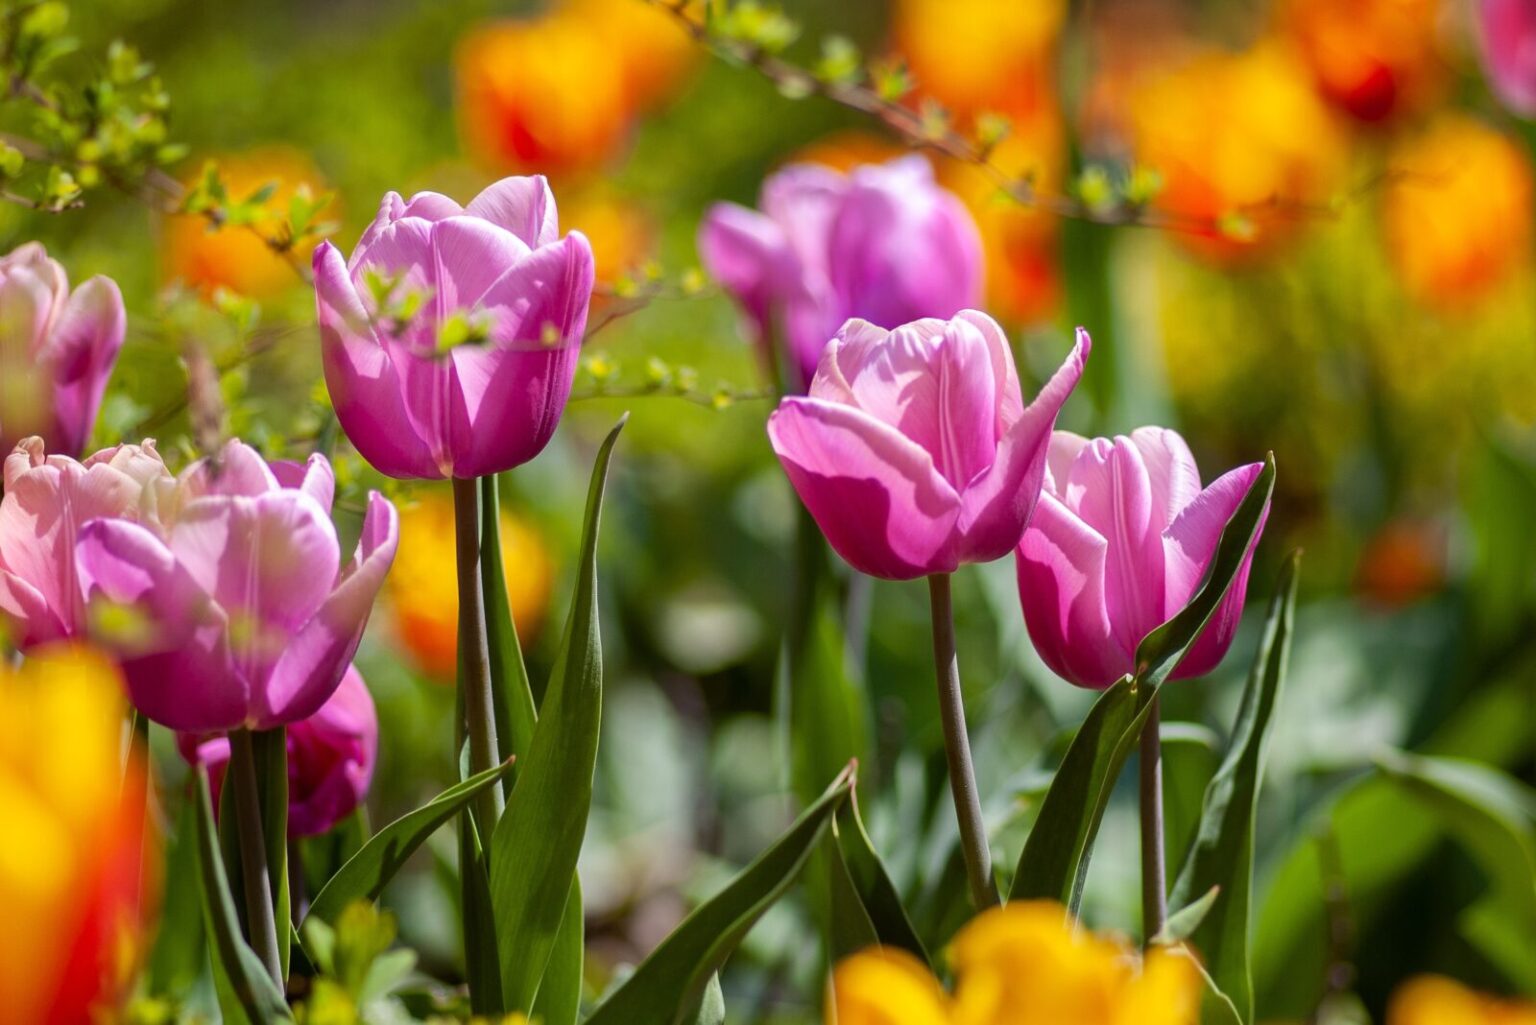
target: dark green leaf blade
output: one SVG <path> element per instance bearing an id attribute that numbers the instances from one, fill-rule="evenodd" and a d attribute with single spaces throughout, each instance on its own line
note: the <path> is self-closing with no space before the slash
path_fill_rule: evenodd
<path id="1" fill-rule="evenodd" d="M 292 1021 L 285 997 L 241 935 L 238 919 L 225 872 L 216 829 L 206 768 L 198 766 L 196 770 L 198 853 L 206 926 L 213 941 L 211 952 L 247 1018 L 256 1025 Z"/>
<path id="2" fill-rule="evenodd" d="M 620 986 L 613 990 L 588 1020 L 586 1025 L 629 1025 L 641 1022 L 657 1025 L 674 1025 L 697 1011 L 709 982 L 760 916 L 786 891 L 827 829 L 837 809 L 853 789 L 851 766 L 782 836 L 720 892 L 694 910 Z"/>
<path id="3" fill-rule="evenodd" d="M 884 865 L 867 833 L 858 809 L 857 795 L 853 794 L 837 813 L 832 826 L 832 832 L 850 883 L 879 943 L 904 949 L 931 967 L 931 960 Z"/>
<path id="4" fill-rule="evenodd" d="M 348 904 L 358 899 L 375 900 L 395 873 L 418 847 L 437 829 L 470 803 L 485 787 L 493 785 L 512 770 L 509 762 L 480 773 L 449 788 L 428 803 L 394 821 L 374 835 L 323 887 L 312 902 L 307 916 L 331 923 Z"/>
<path id="5" fill-rule="evenodd" d="M 252 736 L 260 799 L 260 809 L 264 843 L 266 848 L 269 882 L 274 903 L 274 917 L 277 924 L 279 957 L 284 979 L 289 978 L 291 931 L 287 926 L 292 921 L 287 832 L 289 797 L 288 757 L 285 727 L 255 732 Z"/>
<path id="6" fill-rule="evenodd" d="M 590 809 L 602 705 L 602 661 L 597 598 L 596 549 L 606 477 L 611 453 L 624 423 L 622 418 L 599 447 L 589 489 L 575 591 L 560 651 L 543 704 L 542 713 L 502 817 L 490 843 L 491 889 L 500 953 L 503 992 L 509 1012 L 530 1012 L 558 934 L 573 881 Z"/>
<path id="7" fill-rule="evenodd" d="M 536 996 L 533 1018 L 543 1025 L 575 1025 L 579 1017 L 583 984 L 584 948 L 584 911 L 579 876 L 573 882 L 554 945 Z"/>
<path id="8" fill-rule="evenodd" d="M 537 713 L 515 623 L 512 616 L 503 565 L 500 529 L 498 476 L 487 476 L 481 479 L 481 571 L 496 724 L 503 754 L 526 754 L 531 742 L 537 719 Z M 516 771 L 504 785 L 509 790 Z"/>
<path id="9" fill-rule="evenodd" d="M 1282 571 L 1240 707 L 1229 750 L 1207 790 L 1197 839 L 1177 878 L 1170 900 L 1176 907 L 1194 904 L 1215 888 L 1218 895 L 1191 938 L 1218 990 L 1227 996 L 1243 1022 L 1252 1021 L 1254 1000 L 1250 950 L 1255 818 L 1270 724 L 1286 673 L 1294 620 L 1300 552 L 1290 555 Z"/>

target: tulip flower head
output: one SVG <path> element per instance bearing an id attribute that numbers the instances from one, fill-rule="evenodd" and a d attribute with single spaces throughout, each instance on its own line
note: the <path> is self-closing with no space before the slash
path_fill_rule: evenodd
<path id="1" fill-rule="evenodd" d="M 323 242 L 313 257 L 326 382 L 340 423 L 357 450 L 379 471 L 397 478 L 470 478 L 504 471 L 534 458 L 548 442 L 562 414 L 574 376 L 594 280 L 594 259 L 588 240 L 577 231 L 560 238 L 554 198 L 543 176 L 507 178 L 485 189 L 466 207 L 436 193 L 419 193 L 407 201 L 390 192 L 347 262 L 333 244 Z"/>
<path id="2" fill-rule="evenodd" d="M 1536 9 L 1526 0 L 1480 0 L 1479 9 L 1485 68 L 1494 91 L 1509 110 L 1525 118 L 1536 116 Z"/>
<path id="3" fill-rule="evenodd" d="M 846 176 L 826 167 L 807 164 L 789 166 L 764 182 L 760 212 L 726 202 L 712 207 L 700 229 L 698 248 L 706 268 L 738 301 L 771 369 L 778 366 L 782 355 L 770 348 L 778 335 L 787 349 L 782 358 L 792 379 L 784 383 L 787 391 L 803 392 L 816 371 L 824 346 L 846 320 L 856 317 L 890 329 L 924 317 L 949 317 L 979 302 L 983 285 L 981 247 L 975 223 L 959 199 L 935 183 L 930 165 L 922 156 L 908 155 L 883 164 L 859 166 Z"/>
<path id="4" fill-rule="evenodd" d="M 375 705 L 362 676 L 355 667 L 349 667 L 336 691 L 315 714 L 286 727 L 289 786 L 288 833 L 293 837 L 322 835 L 357 809 L 367 794 L 375 766 L 378 746 L 378 726 Z M 189 763 L 207 766 L 216 797 L 230 757 L 230 743 L 225 735 L 200 739 L 196 734 L 178 734 L 178 747 Z"/>
<path id="5" fill-rule="evenodd" d="M 184 471 L 152 522 L 97 518 L 81 527 L 76 552 L 77 571 L 98 639 L 116 648 L 134 705 L 149 718 L 173 730 L 206 733 L 238 728 L 267 729 L 310 717 L 333 695 L 350 663 L 398 542 L 398 520 L 393 506 L 377 493 L 370 494 L 354 559 L 343 567 L 337 533 L 329 517 L 335 482 L 328 461 L 316 454 L 305 464 L 269 464 L 239 440 L 229 442 L 216 458 L 199 461 Z"/>
<path id="6" fill-rule="evenodd" d="M 1051 433 L 1058 412 L 1080 378 L 1092 343 L 1080 328 L 1073 351 L 1028 407 L 1024 407 L 1011 349 L 1001 327 L 983 313 L 964 310 L 950 321 L 921 320 L 887 331 L 863 320 L 850 320 L 827 346 L 807 397 L 786 397 L 767 422 L 770 440 L 795 489 L 834 549 L 856 569 L 874 576 L 901 580 L 954 571 L 960 564 L 1000 559 L 1018 543 L 1040 490 Z"/>
<path id="7" fill-rule="evenodd" d="M 1103 689 L 1135 669 L 1135 650 L 1146 635 L 1178 612 L 1193 596 L 1209 566 L 1223 530 L 1264 467 L 1259 462 L 1233 469 L 1202 489 L 1197 464 L 1182 438 L 1171 430 L 1150 427 L 1135 430 L 1130 437 L 1088 439 L 1063 431 L 1054 432 L 1041 498 L 1017 551 L 1018 579 L 1025 621 L 1035 647 L 1051 670 L 1077 685 Z M 1211 671 L 1225 655 L 1241 616 L 1252 555 L 1252 548 L 1203 634 L 1171 677 L 1190 678 Z"/>
<path id="8" fill-rule="evenodd" d="M 4 498 L 0 502 L 0 605 L 15 644 L 24 649 L 55 640 L 83 636 L 89 624 L 76 570 L 74 545 L 82 527 L 91 520 L 104 517 L 134 520 L 154 513 L 161 493 L 173 483 L 152 441 L 101 450 L 80 463 L 67 456 L 46 453 L 44 439 L 35 436 L 24 440 L 4 461 Z"/>
<path id="9" fill-rule="evenodd" d="M 50 450 L 77 457 L 87 442 L 125 334 L 126 320 L 121 294 L 115 282 L 101 275 L 91 278 L 71 292 L 64 268 L 34 241 L 0 258 L 0 451 L 8 452 L 24 437 L 40 435 Z"/>

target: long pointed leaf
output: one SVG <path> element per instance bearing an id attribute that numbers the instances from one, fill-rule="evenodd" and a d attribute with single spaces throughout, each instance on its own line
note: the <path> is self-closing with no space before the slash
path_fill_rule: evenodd
<path id="1" fill-rule="evenodd" d="M 1273 490 L 1275 470 L 1272 456 L 1224 528 L 1204 582 L 1182 611 L 1148 634 L 1138 647 L 1136 662 L 1141 671 L 1137 678 L 1126 677 L 1101 694 L 1075 736 L 1043 800 L 1040 813 L 1026 841 L 1010 891 L 1010 899 L 1046 898 L 1061 901 L 1075 912 L 1079 903 L 1092 849 L 1111 792 L 1150 712 L 1151 702 L 1162 683 L 1194 645 L 1229 590 L 1260 531 Z"/>
<path id="2" fill-rule="evenodd" d="M 674 1025 L 698 1012 L 706 987 L 752 926 L 792 883 L 853 787 L 851 766 L 810 806 L 782 836 L 719 893 L 694 910 L 626 980 L 606 998 L 585 1025 Z"/>
<path id="3" fill-rule="evenodd" d="M 376 900 L 392 877 L 421 844 L 442 825 L 464 808 L 486 787 L 493 785 L 511 771 L 511 763 L 504 763 L 467 779 L 444 791 L 431 801 L 394 821 L 374 835 L 323 887 L 312 902 L 307 916 L 332 924 L 347 905 L 358 899 Z"/>
<path id="4" fill-rule="evenodd" d="M 289 976 L 292 919 L 287 830 L 289 798 L 286 728 L 278 728 L 254 733 L 252 738 L 258 782 L 261 820 L 268 867 L 269 883 L 274 903 L 274 916 L 277 924 L 279 958 L 284 980 Z"/>
<path id="5" fill-rule="evenodd" d="M 854 793 L 836 814 L 832 830 L 848 878 L 879 943 L 907 950 L 926 964 L 931 964 L 927 951 L 913 925 L 899 894 L 865 829 Z"/>
<path id="6" fill-rule="evenodd" d="M 196 790 L 199 867 L 207 930 L 213 941 L 212 954 L 245 1015 L 256 1025 L 292 1021 L 284 994 L 280 991 L 259 959 L 242 937 L 220 850 L 206 769 L 200 765 L 196 770 Z"/>
<path id="7" fill-rule="evenodd" d="M 580 1013 L 583 979 L 584 945 L 584 923 L 582 894 L 578 876 L 573 883 L 544 975 L 540 981 L 532 1018 L 544 1025 L 575 1025 Z"/>
<path id="8" fill-rule="evenodd" d="M 531 743 L 537 719 L 537 713 L 515 623 L 512 616 L 503 565 L 500 525 L 498 477 L 488 476 L 481 479 L 481 569 L 496 723 L 504 754 L 526 754 Z M 516 772 L 504 785 L 509 790 Z"/>
<path id="9" fill-rule="evenodd" d="M 1293 553 L 1282 571 L 1238 715 L 1228 753 L 1207 789 L 1197 838 L 1176 880 L 1170 900 L 1176 906 L 1192 905 L 1214 888 L 1219 892 L 1191 938 L 1218 990 L 1229 998 L 1243 1023 L 1253 1020 L 1253 987 L 1250 957 L 1250 928 L 1255 818 L 1270 723 L 1285 676 L 1294 621 L 1299 553 Z"/>
<path id="10" fill-rule="evenodd" d="M 575 875 L 590 808 L 602 704 L 601 640 L 598 617 L 596 549 L 606 475 L 613 447 L 624 424 L 622 418 L 599 448 L 589 490 L 575 592 L 560 654 L 552 673 L 541 716 L 506 807 L 490 841 L 491 891 L 497 928 L 504 996 L 509 1012 L 530 1012 L 553 949 Z"/>

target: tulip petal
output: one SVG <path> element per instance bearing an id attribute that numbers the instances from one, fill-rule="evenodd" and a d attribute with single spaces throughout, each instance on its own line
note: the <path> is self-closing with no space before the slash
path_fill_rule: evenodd
<path id="1" fill-rule="evenodd" d="M 885 334 L 860 328 L 841 337 L 835 360 L 850 393 L 857 399 L 857 407 L 878 421 L 889 424 L 930 453 L 939 451 L 938 426 L 940 418 L 940 398 L 935 369 L 946 322 L 928 318 L 905 324 Z"/>
<path id="2" fill-rule="evenodd" d="M 1101 689 L 1110 686 L 1131 667 L 1133 654 L 1113 631 L 1105 591 L 1105 571 L 1109 543 L 1052 495 L 1043 493 L 1018 548 L 1017 574 L 1026 627 L 1037 652 L 1054 672 L 1073 683 Z"/>
<path id="3" fill-rule="evenodd" d="M 1215 480 L 1179 513 L 1162 535 L 1162 549 L 1166 558 L 1165 597 L 1166 614 L 1172 616 L 1190 600 L 1206 573 L 1224 527 L 1248 493 L 1264 466 L 1259 462 L 1235 468 Z M 1269 513 L 1266 507 L 1254 540 L 1228 592 L 1197 641 L 1171 678 L 1190 678 L 1207 673 L 1220 663 L 1231 643 L 1242 614 L 1253 553 Z"/>
<path id="4" fill-rule="evenodd" d="M 288 727 L 290 775 L 295 779 L 290 791 L 289 831 L 294 836 L 321 835 L 356 808 L 368 790 L 376 760 L 378 729 L 375 705 L 356 666 L 349 666 L 334 694 L 313 715 Z"/>
<path id="5" fill-rule="evenodd" d="M 1012 349 L 1006 334 L 995 320 L 986 314 L 973 309 L 963 309 L 952 319 L 968 324 L 978 332 L 988 351 L 992 366 L 992 379 L 996 386 L 994 405 L 998 421 L 1005 426 L 1013 424 L 1022 414 L 1024 407 Z"/>
<path id="6" fill-rule="evenodd" d="M 1198 467 L 1185 441 L 1177 432 L 1162 427 L 1142 427 L 1133 431 L 1129 438 L 1140 452 L 1147 470 L 1152 492 L 1153 525 L 1159 531 L 1166 529 L 1180 512 L 1201 493 L 1201 485 Z"/>
<path id="7" fill-rule="evenodd" d="M 355 557 L 328 598 L 282 653 L 261 691 L 255 714 L 257 729 L 313 715 L 334 691 L 358 646 L 376 597 L 399 545 L 399 521 L 395 507 L 375 491 L 371 493 Z"/>
<path id="8" fill-rule="evenodd" d="M 47 362 L 52 372 L 54 383 L 53 408 L 57 430 L 56 447 L 65 454 L 79 455 L 89 438 L 109 377 L 124 339 L 127 322 L 122 298 L 116 282 L 98 275 L 85 282 L 70 295 L 52 331 Z"/>
<path id="9" fill-rule="evenodd" d="M 781 298 L 779 289 L 790 276 L 785 267 L 794 263 L 783 229 L 771 219 L 757 212 L 732 203 L 716 203 L 707 213 L 701 225 L 697 242 L 702 263 L 709 274 L 723 285 L 742 307 L 758 340 L 765 340 L 770 330 L 772 304 Z"/>
<path id="10" fill-rule="evenodd" d="M 464 210 L 467 215 L 484 219 L 510 232 L 533 249 L 556 242 L 559 236 L 557 209 L 548 181 L 543 175 L 507 177 L 489 186 L 478 194 Z"/>
<path id="11" fill-rule="evenodd" d="M 834 549 L 855 568 L 872 576 L 904 580 L 957 568 L 949 545 L 960 506 L 958 495 L 937 471 L 929 454 L 893 428 L 854 408 L 813 399 L 787 398 L 768 419 L 770 441 L 798 494 Z"/>
<path id="12" fill-rule="evenodd" d="M 403 403 L 400 379 L 385 349 L 380 345 L 338 250 L 328 242 L 321 242 L 314 255 L 318 317 L 326 382 L 339 422 L 358 451 L 379 471 L 395 478 L 433 479 L 445 475 L 417 430 Z"/>
<path id="13" fill-rule="evenodd" d="M 301 490 L 317 501 L 321 507 L 329 513 L 333 504 L 335 482 L 334 471 L 329 461 L 321 454 L 313 453 L 304 464 L 289 460 L 272 460 L 268 465 L 278 484 L 283 488 Z"/>
<path id="14" fill-rule="evenodd" d="M 1108 541 L 1105 588 L 1109 616 L 1123 645 L 1133 651 L 1143 637 L 1168 617 L 1162 598 L 1164 591 L 1164 561 L 1152 518 L 1152 496 L 1150 480 L 1137 448 L 1123 437 L 1095 439 L 1082 450 L 1072 469 L 1069 487 L 1070 505 L 1075 503 L 1078 517 Z"/>
<path id="15" fill-rule="evenodd" d="M 487 291 L 514 268 L 529 257 L 531 248 L 511 232 L 486 220 L 466 216 L 451 218 L 435 223 L 430 234 L 431 250 L 413 254 L 416 260 L 428 260 L 434 268 L 434 296 L 430 304 L 436 310 L 438 323 L 454 312 L 495 304 Z"/>
<path id="16" fill-rule="evenodd" d="M 233 670 L 228 642 L 228 624 L 222 613 L 153 532 L 123 520 L 99 519 L 84 525 L 76 551 L 76 562 L 88 604 L 104 602 L 131 610 L 132 632 L 102 638 L 104 642 L 117 649 L 132 701 L 147 717 L 175 731 L 210 732 L 235 728 L 245 723 L 247 703 L 246 681 Z"/>
<path id="17" fill-rule="evenodd" d="M 1002 557 L 1017 545 L 1043 486 L 1047 455 L 1051 448 L 1055 421 L 1065 402 L 1081 379 L 1092 345 L 1087 332 L 1079 331 L 1073 348 L 1059 368 L 1001 438 L 990 468 L 961 493 L 963 506 L 959 524 L 963 561 L 991 561 Z"/>
<path id="18" fill-rule="evenodd" d="M 190 498 L 210 495 L 255 497 L 276 489 L 279 484 L 267 462 L 257 451 L 235 438 L 224 446 L 216 457 L 208 457 L 197 461 L 183 472 L 180 483 L 182 489 Z"/>
<path id="19" fill-rule="evenodd" d="M 361 236 L 347 265 L 349 272 L 355 270 L 366 256 L 367 251 L 383 230 L 402 217 L 413 217 L 427 221 L 435 221 L 463 213 L 463 209 L 455 200 L 434 192 L 425 192 L 414 194 L 408 204 L 397 192 L 389 191 L 383 198 L 374 220 Z"/>
<path id="20" fill-rule="evenodd" d="M 1088 443 L 1089 439 L 1075 433 L 1058 429 L 1053 431 L 1048 451 L 1045 481 L 1044 487 L 1057 497 L 1064 500 L 1072 466 L 1083 449 Z"/>
<path id="21" fill-rule="evenodd" d="M 849 189 L 849 178 L 820 164 L 802 163 L 787 166 L 767 179 L 761 189 L 760 206 L 767 218 L 781 228 L 790 251 L 799 263 L 819 275 L 826 275 L 828 268 L 827 241 L 840 204 Z"/>
<path id="22" fill-rule="evenodd" d="M 22 578 L 8 571 L 0 570 L 0 611 L 10 622 L 9 640 L 22 649 L 67 637 L 69 630 L 39 590 Z"/>

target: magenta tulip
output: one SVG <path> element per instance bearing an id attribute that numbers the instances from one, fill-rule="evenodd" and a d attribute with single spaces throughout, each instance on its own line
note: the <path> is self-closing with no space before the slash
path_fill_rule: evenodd
<path id="1" fill-rule="evenodd" d="M 574 376 L 594 281 L 593 255 L 586 237 L 574 231 L 560 239 L 554 198 L 543 176 L 506 178 L 480 193 L 466 208 L 436 193 L 419 193 L 407 201 L 390 192 L 346 263 L 334 245 L 322 242 L 313 256 L 325 377 L 340 424 L 358 451 L 379 471 L 397 478 L 469 478 L 501 472 L 530 460 L 544 448 L 561 418 Z"/>
<path id="2" fill-rule="evenodd" d="M 965 310 L 949 321 L 921 320 L 887 331 L 861 320 L 850 320 L 826 347 L 807 396 L 784 398 L 767 423 L 771 443 L 799 496 L 834 549 L 856 569 L 879 578 L 904 579 L 952 571 L 962 564 L 999 559 L 1017 546 L 1040 490 L 1049 439 L 1058 412 L 1081 376 L 1092 343 L 1081 329 L 1072 353 L 1028 407 L 1024 407 L 1011 349 L 1001 328 L 985 314 Z"/>
<path id="3" fill-rule="evenodd" d="M 21 648 L 85 634 L 88 624 L 75 566 L 74 542 L 85 522 L 101 517 L 133 519 L 152 514 L 161 492 L 173 483 L 152 441 L 100 450 L 82 463 L 63 455 L 47 455 L 42 437 L 26 438 L 4 461 L 4 498 L 0 502 L 0 611 L 9 623 L 12 641 Z"/>
<path id="4" fill-rule="evenodd" d="M 772 370 L 781 358 L 769 346 L 776 333 L 787 347 L 788 391 L 803 393 L 816 370 L 824 347 L 845 321 L 855 317 L 889 328 L 927 317 L 948 318 L 980 303 L 983 267 L 979 235 L 971 215 L 957 197 L 936 184 L 927 158 L 913 154 L 881 165 L 862 165 L 846 175 L 818 165 L 792 165 L 770 177 L 763 185 L 760 212 L 725 202 L 711 208 L 700 230 L 698 245 L 705 267 L 735 297 Z"/>
<path id="5" fill-rule="evenodd" d="M 1196 462 L 1182 438 L 1172 430 L 1148 427 L 1124 437 L 1087 439 L 1060 430 L 1053 435 L 1041 499 L 1017 552 L 1018 581 L 1026 626 L 1040 657 L 1060 676 L 1080 686 L 1103 689 L 1135 669 L 1134 656 L 1141 639 L 1180 610 L 1192 598 L 1210 564 L 1223 529 L 1263 469 L 1259 462 L 1233 469 L 1203 488 Z M 1231 588 L 1192 650 L 1171 676 L 1188 679 L 1211 671 L 1225 656 L 1242 613 L 1252 553 L 1251 547 Z"/>
<path id="6" fill-rule="evenodd" d="M 1525 118 L 1536 116 L 1536 5 L 1527 0 L 1480 0 L 1480 15 L 1485 68 L 1494 91 L 1509 110 Z"/>
<path id="7" fill-rule="evenodd" d="M 354 811 L 366 797 L 375 767 L 378 743 L 378 724 L 374 703 L 362 677 L 355 667 L 348 668 L 334 694 L 311 716 L 288 725 L 286 734 L 289 786 L 288 832 L 292 838 L 324 834 Z M 200 737 L 191 733 L 178 733 L 178 748 L 189 763 L 207 766 L 217 806 L 217 797 L 230 756 L 230 743 L 226 736 Z"/>
<path id="8" fill-rule="evenodd" d="M 370 494 L 354 559 L 343 568 L 337 534 L 329 515 L 335 483 L 329 463 L 317 454 L 306 465 L 268 464 L 250 447 L 233 440 L 213 459 L 200 460 L 182 473 L 173 492 L 162 499 L 157 520 L 97 519 L 82 526 L 75 554 L 84 598 L 94 617 L 116 628 L 98 639 L 118 653 L 133 704 L 149 718 L 175 730 L 206 733 L 242 728 L 266 729 L 308 718 L 333 694 L 352 658 L 398 543 L 398 518 L 392 505 L 377 493 Z"/>
<path id="9" fill-rule="evenodd" d="M 71 292 L 63 266 L 49 257 L 42 245 L 33 241 L 0 258 L 0 451 L 9 452 L 20 440 L 34 434 L 42 437 L 48 449 L 58 455 L 79 456 L 89 438 L 107 383 L 125 336 L 126 318 L 119 286 L 104 276 L 93 277 Z"/>

